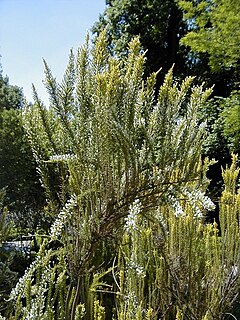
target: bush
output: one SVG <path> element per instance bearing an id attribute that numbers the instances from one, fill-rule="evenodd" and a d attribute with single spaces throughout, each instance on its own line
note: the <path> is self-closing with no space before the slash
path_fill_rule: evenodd
<path id="1" fill-rule="evenodd" d="M 237 297 L 239 286 L 239 194 L 235 191 L 238 172 L 234 156 L 232 167 L 222 172 L 226 187 L 221 199 L 221 238 L 215 225 L 204 225 L 204 214 L 215 206 L 205 193 L 208 183 L 206 172 L 210 163 L 207 159 L 203 165 L 201 158 L 201 148 L 205 135 L 205 124 L 198 122 L 197 113 L 211 92 L 200 87 L 191 87 L 192 78 L 188 78 L 180 84 L 174 82 L 172 70 L 166 75 L 165 80 L 157 94 L 154 89 L 156 74 L 152 74 L 144 83 L 142 79 L 145 58 L 137 38 L 129 44 L 128 57 L 123 60 L 110 56 L 107 49 L 104 31 L 91 50 L 87 43 L 79 51 L 76 58 L 71 52 L 68 66 L 62 83 L 58 85 L 46 63 L 46 86 L 50 96 L 51 106 L 45 109 L 34 88 L 35 105 L 25 109 L 25 126 L 31 142 L 54 221 L 51 227 L 49 239 L 43 242 L 37 257 L 10 295 L 15 305 L 11 319 L 139 319 L 200 319 L 205 320 L 220 319 Z"/>

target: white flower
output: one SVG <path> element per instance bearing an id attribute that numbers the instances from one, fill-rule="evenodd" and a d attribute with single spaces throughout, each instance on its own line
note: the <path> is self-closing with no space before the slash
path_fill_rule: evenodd
<path id="1" fill-rule="evenodd" d="M 138 216 L 140 212 L 140 204 L 139 200 L 135 200 L 131 206 L 130 207 L 129 213 L 127 217 L 125 219 L 125 228 L 127 232 L 130 232 L 138 229 L 137 224 Z"/>
<path id="2" fill-rule="evenodd" d="M 215 205 L 208 196 L 207 196 L 200 190 L 199 189 L 190 191 L 186 188 L 183 189 L 183 194 L 187 197 L 189 201 L 191 201 L 193 207 L 195 211 L 197 217 L 202 217 L 202 209 L 205 210 L 213 210 L 215 209 Z"/>
<path id="3" fill-rule="evenodd" d="M 170 204 L 174 211 L 174 213 L 176 217 L 180 216 L 184 216 L 185 214 L 183 209 L 182 206 L 181 206 L 179 201 L 175 196 L 171 195 L 170 195 L 168 199 Z"/>
<path id="4" fill-rule="evenodd" d="M 215 206 L 215 205 L 208 196 L 205 195 L 202 191 L 198 189 L 190 190 L 189 188 L 185 187 L 181 189 L 181 197 L 184 197 L 192 207 L 195 213 L 195 216 L 199 218 L 203 216 L 203 211 L 206 210 L 214 210 Z M 177 195 L 173 195 L 172 190 L 173 189 L 169 189 L 168 201 L 174 210 L 175 216 L 180 216 L 180 215 L 184 216 L 184 211 L 177 197 Z"/>
<path id="5" fill-rule="evenodd" d="M 50 280 L 52 268 L 49 265 L 43 272 L 41 281 L 37 291 L 36 297 L 31 301 L 31 307 L 29 311 L 27 313 L 25 319 L 28 320 L 32 320 L 43 319 L 43 315 L 45 304 L 46 295 L 45 294 L 48 290 L 47 286 Z"/>
<path id="6" fill-rule="evenodd" d="M 175 211 L 174 212 L 176 217 L 180 216 L 184 216 L 185 214 L 182 207 L 179 202 L 180 201 L 176 201 L 175 205 L 174 206 Z"/>
<path id="7" fill-rule="evenodd" d="M 77 159 L 77 156 L 73 154 L 64 154 L 60 155 L 54 155 L 50 157 L 50 160 L 55 162 L 64 161 L 74 160 Z"/>
<path id="8" fill-rule="evenodd" d="M 63 209 L 59 213 L 57 218 L 51 227 L 50 234 L 52 239 L 56 239 L 57 238 L 61 235 L 63 227 L 67 222 L 72 213 L 73 210 L 76 205 L 77 205 L 76 201 L 76 197 L 75 195 L 71 195 L 73 196 L 68 200 Z"/>

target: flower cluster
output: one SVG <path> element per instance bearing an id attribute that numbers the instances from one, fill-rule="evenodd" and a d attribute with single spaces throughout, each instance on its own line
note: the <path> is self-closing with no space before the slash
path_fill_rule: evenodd
<path id="1" fill-rule="evenodd" d="M 50 160 L 56 162 L 61 162 L 59 161 L 65 162 L 71 160 L 76 160 L 77 158 L 77 156 L 73 154 L 63 154 L 61 155 L 54 155 L 50 157 Z"/>
<path id="2" fill-rule="evenodd" d="M 185 214 L 183 209 L 180 203 L 180 202 L 175 196 L 171 195 L 168 197 L 168 201 L 172 208 L 173 208 L 175 216 L 177 217 L 180 216 L 184 216 Z"/>
<path id="3" fill-rule="evenodd" d="M 127 295 L 125 295 L 125 298 L 124 296 L 126 302 L 128 305 L 132 304 L 135 308 L 136 310 L 138 306 L 138 304 L 137 297 L 135 292 L 133 291 L 129 291 Z"/>
<path id="4" fill-rule="evenodd" d="M 185 214 L 184 210 L 178 198 L 182 197 L 184 200 L 189 202 L 194 210 L 195 214 L 195 216 L 200 218 L 203 214 L 203 210 L 214 210 L 215 206 L 215 205 L 209 197 L 205 195 L 202 191 L 198 189 L 190 190 L 191 189 L 184 187 L 181 191 L 181 196 L 172 195 L 174 194 L 169 195 L 168 200 L 171 206 L 174 210 L 175 216 L 184 216 Z"/>
<path id="5" fill-rule="evenodd" d="M 131 233 L 133 231 L 137 230 L 137 224 L 138 216 L 140 212 L 140 204 L 139 200 L 135 200 L 131 206 L 130 207 L 129 213 L 127 217 L 125 219 L 125 228 L 127 232 Z"/>
<path id="6" fill-rule="evenodd" d="M 41 256 L 37 256 L 37 257 L 31 264 L 27 270 L 26 268 L 24 275 L 19 279 L 17 284 L 15 288 L 13 288 L 10 294 L 10 299 L 14 300 L 18 300 L 17 299 L 19 295 L 23 298 L 24 296 L 24 292 L 27 281 L 31 281 L 33 274 L 39 262 L 40 262 Z"/>
<path id="7" fill-rule="evenodd" d="M 63 209 L 59 213 L 57 218 L 51 227 L 50 234 L 50 235 L 52 239 L 56 239 L 61 235 L 63 227 L 67 222 L 71 215 L 73 210 L 76 206 L 77 205 L 76 201 L 76 197 L 77 196 L 73 195 L 72 196 L 66 203 Z"/>
<path id="8" fill-rule="evenodd" d="M 190 200 L 195 211 L 197 217 L 202 217 L 202 209 L 205 210 L 213 210 L 215 209 L 215 205 L 208 196 L 207 196 L 200 190 L 193 190 L 189 191 L 186 187 L 183 191 L 184 196 L 188 197 L 189 202 Z"/>
<path id="9" fill-rule="evenodd" d="M 137 263 L 137 261 L 131 260 L 130 259 L 128 266 L 130 269 L 135 271 L 138 277 L 143 278 L 146 276 L 144 268 Z"/>
<path id="10" fill-rule="evenodd" d="M 43 272 L 41 281 L 37 291 L 36 297 L 32 301 L 30 310 L 28 310 L 25 318 L 26 320 L 30 320 L 43 319 L 44 314 L 45 300 L 45 294 L 48 288 L 47 287 L 47 283 L 48 285 L 51 275 L 51 268 L 48 266 Z"/>

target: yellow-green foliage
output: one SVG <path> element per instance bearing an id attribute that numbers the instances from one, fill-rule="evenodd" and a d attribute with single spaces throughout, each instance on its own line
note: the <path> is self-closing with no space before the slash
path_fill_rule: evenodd
<path id="1" fill-rule="evenodd" d="M 12 319 L 29 319 L 33 312 L 35 319 L 76 319 L 99 320 L 116 319 L 120 320 L 195 319 L 219 319 L 236 297 L 238 291 L 239 213 L 238 208 L 239 196 L 235 194 L 235 182 L 237 175 L 234 167 L 225 170 L 226 189 L 221 200 L 221 214 L 222 234 L 220 238 L 215 225 L 203 225 L 203 217 L 207 210 L 212 210 L 214 205 L 205 194 L 207 183 L 206 172 L 209 162 L 201 163 L 201 147 L 205 134 L 205 125 L 197 121 L 197 112 L 212 91 L 192 86 L 192 77 L 179 84 L 173 80 L 173 70 L 169 71 L 158 93 L 154 90 L 156 74 L 152 74 L 145 82 L 143 76 L 145 56 L 142 51 L 137 37 L 129 44 L 128 55 L 123 61 L 108 54 L 104 30 L 93 48 L 89 47 L 88 42 L 79 50 L 76 57 L 71 52 L 68 66 L 62 83 L 58 84 L 45 63 L 46 77 L 45 83 L 50 96 L 50 106 L 45 108 L 34 90 L 35 105 L 25 108 L 25 124 L 39 168 L 54 221 L 50 231 L 48 243 L 43 245 L 38 257 L 13 292 L 12 297 L 15 308 L 12 312 Z"/>
<path id="2" fill-rule="evenodd" d="M 204 225 L 201 220 L 197 219 L 188 203 L 182 204 L 185 210 L 185 215 L 177 216 L 168 208 L 158 208 L 169 217 L 165 221 L 165 231 L 162 226 L 145 221 L 143 225 L 136 224 L 136 228 L 124 234 L 119 256 L 120 260 L 119 267 L 121 271 L 121 296 L 119 296 L 121 314 L 125 315 L 121 318 L 137 319 L 139 307 L 144 312 L 150 305 L 153 309 L 154 319 L 176 319 L 192 319 L 221 319 L 238 295 L 239 289 L 239 251 L 240 247 L 239 202 L 239 194 L 236 190 L 236 182 L 239 170 L 236 166 L 236 158 L 234 155 L 232 167 L 222 172 L 226 185 L 220 201 L 221 237 L 216 224 L 210 225 Z M 138 319 L 144 319 L 143 315 Z"/>

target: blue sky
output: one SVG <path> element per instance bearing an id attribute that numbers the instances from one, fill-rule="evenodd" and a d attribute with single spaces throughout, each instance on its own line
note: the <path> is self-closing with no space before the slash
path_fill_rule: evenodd
<path id="1" fill-rule="evenodd" d="M 60 81 L 68 61 L 68 55 L 71 48 L 75 50 L 84 43 L 87 32 L 105 9 L 105 0 L 0 0 L 0 52 L 3 75 L 9 75 L 10 84 L 21 86 L 28 101 L 32 101 L 31 83 L 34 83 L 41 99 L 48 104 L 47 94 L 42 82 L 44 75 L 42 57 L 46 60 L 57 80 Z"/>

